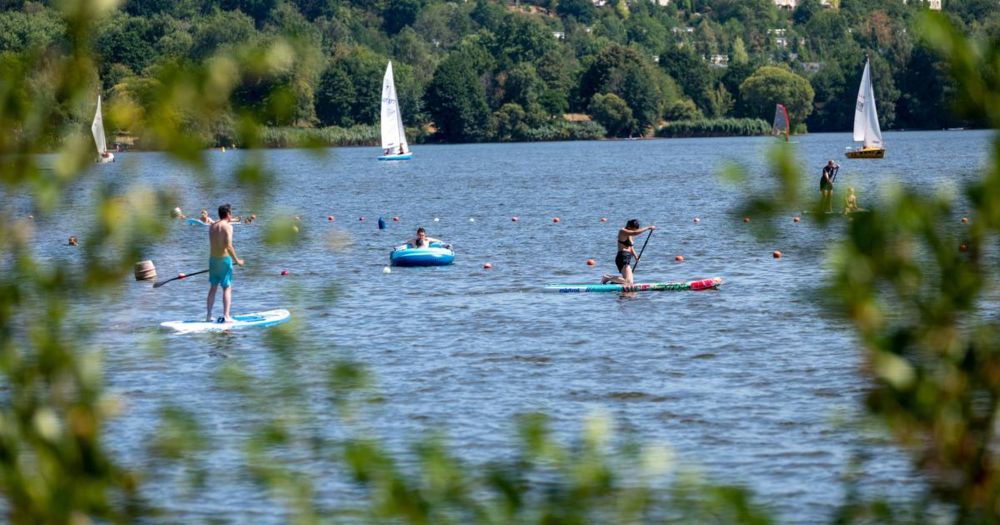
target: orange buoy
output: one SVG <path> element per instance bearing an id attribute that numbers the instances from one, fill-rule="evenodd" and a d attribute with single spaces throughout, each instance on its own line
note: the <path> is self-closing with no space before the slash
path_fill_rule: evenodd
<path id="1" fill-rule="evenodd" d="M 743 220 L 744 223 L 749 223 L 751 219 L 749 218 L 751 217 L 744 217 Z"/>
<path id="2" fill-rule="evenodd" d="M 700 218 L 696 217 L 693 219 L 693 223 L 695 224 L 699 224 L 700 222 Z"/>
<path id="3" fill-rule="evenodd" d="M 677 262 L 682 262 L 684 261 L 684 257 L 681 255 L 676 255 L 674 259 Z"/>
<path id="4" fill-rule="evenodd" d="M 796 216 L 793 218 L 793 222 L 797 223 L 800 222 L 800 217 Z"/>
<path id="5" fill-rule="evenodd" d="M 961 220 L 962 223 L 968 223 L 969 221 L 970 220 L 966 217 L 962 217 Z"/>
<path id="6" fill-rule="evenodd" d="M 283 276 L 287 276 L 289 274 L 288 270 L 282 270 L 280 274 Z"/>
<path id="7" fill-rule="evenodd" d="M 553 223 L 558 223 L 560 222 L 560 218 L 558 217 L 554 217 L 552 220 Z"/>
<path id="8" fill-rule="evenodd" d="M 586 264 L 589 266 L 594 266 L 596 263 L 597 262 L 593 259 L 587 259 Z"/>
<path id="9" fill-rule="evenodd" d="M 608 219 L 605 217 L 601 217 L 600 220 L 600 222 L 608 222 Z"/>
<path id="10" fill-rule="evenodd" d="M 773 258 L 778 259 L 780 259 L 782 256 L 782 252 L 777 250 L 774 250 L 772 254 Z"/>
<path id="11" fill-rule="evenodd" d="M 484 270 L 485 269 L 490 269 L 493 267 L 491 263 L 488 262 L 483 265 Z"/>

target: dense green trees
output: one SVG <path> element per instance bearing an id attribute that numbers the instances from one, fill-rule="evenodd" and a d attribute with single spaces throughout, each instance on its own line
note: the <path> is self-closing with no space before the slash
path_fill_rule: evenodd
<path id="1" fill-rule="evenodd" d="M 850 130 L 855 93 L 866 53 L 870 58 L 882 127 L 917 128 L 984 124 L 979 116 L 945 117 L 932 108 L 947 106 L 950 87 L 939 53 L 915 39 L 918 15 L 928 9 L 925 2 L 842 0 L 839 9 L 822 6 L 818 0 L 805 0 L 793 11 L 779 10 L 771 0 L 697 0 L 674 2 L 664 8 L 652 2 L 594 4 L 591 0 L 545 0 L 508 4 L 493 0 L 457 3 L 440 0 L 216 0 L 146 1 L 128 0 L 117 10 L 97 20 L 91 37 L 99 77 L 109 105 L 114 108 L 118 84 L 133 86 L 165 64 L 208 61 L 220 53 L 241 52 L 280 38 L 296 47 L 296 59 L 265 75 L 247 74 L 235 88 L 235 102 L 224 122 L 236 122 L 239 111 L 250 111 L 276 125 L 298 127 L 372 125 L 377 121 L 381 76 L 387 61 L 394 61 L 405 122 L 410 126 L 434 125 L 440 140 L 485 140 L 540 136 L 523 129 L 544 130 L 568 112 L 610 111 L 606 98 L 594 106 L 595 95 L 616 95 L 633 115 L 626 129 L 612 118 L 606 127 L 611 135 L 650 133 L 664 121 L 765 116 L 775 99 L 793 95 L 797 101 L 779 100 L 813 131 Z M 0 52 L 60 48 L 64 21 L 48 3 L 11 2 L 0 15 Z M 1000 38 L 1000 13 L 993 0 L 944 3 L 947 12 L 964 32 Z M 807 109 L 808 90 L 798 81 L 783 87 L 754 80 L 747 91 L 740 89 L 762 65 L 780 66 L 809 84 L 815 102 Z M 295 106 L 289 113 L 274 113 L 274 86 Z M 453 68 L 463 62 L 473 73 L 459 82 Z M 473 98 L 461 101 L 442 99 L 444 93 Z M 115 128 L 117 112 L 109 112 L 109 125 Z"/>
<path id="2" fill-rule="evenodd" d="M 760 68 L 740 85 L 740 93 L 745 109 L 745 114 L 759 118 L 767 118 L 772 115 L 776 104 L 780 103 L 784 105 L 788 111 L 790 120 L 796 124 L 803 122 L 813 111 L 814 90 L 806 79 L 784 68 L 772 66 L 765 66 Z"/>

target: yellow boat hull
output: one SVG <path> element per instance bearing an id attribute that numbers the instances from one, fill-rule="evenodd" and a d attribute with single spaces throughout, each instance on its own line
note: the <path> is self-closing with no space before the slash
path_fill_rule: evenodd
<path id="1" fill-rule="evenodd" d="M 861 149 L 852 150 L 845 153 L 845 157 L 852 159 L 880 159 L 884 158 L 885 152 L 885 148 L 859 148 Z"/>

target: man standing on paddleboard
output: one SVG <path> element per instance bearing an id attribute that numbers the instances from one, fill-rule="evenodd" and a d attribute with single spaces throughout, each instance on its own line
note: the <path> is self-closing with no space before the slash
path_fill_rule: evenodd
<path id="1" fill-rule="evenodd" d="M 207 298 L 207 310 L 206 321 L 211 322 L 213 309 L 217 288 L 221 286 L 223 290 L 223 316 L 218 318 L 218 323 L 231 322 L 232 320 L 230 313 L 232 293 L 231 284 L 233 269 L 233 262 L 243 267 L 244 261 L 238 258 L 232 242 L 233 236 L 233 229 L 231 223 L 231 205 L 227 203 L 220 206 L 218 210 L 219 220 L 209 226 L 210 255 L 209 268 L 209 276 L 210 288 Z"/>

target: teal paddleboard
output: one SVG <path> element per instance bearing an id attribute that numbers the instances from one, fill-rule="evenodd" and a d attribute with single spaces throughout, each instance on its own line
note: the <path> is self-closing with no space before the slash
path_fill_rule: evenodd
<path id="1" fill-rule="evenodd" d="M 227 323 L 209 322 L 202 320 L 170 321 L 161 323 L 160 328 L 167 330 L 171 330 L 181 333 L 191 333 L 235 330 L 249 328 L 260 328 L 273 326 L 286 322 L 290 319 L 290 311 L 283 309 L 276 309 L 267 311 L 234 316 L 232 321 Z"/>

